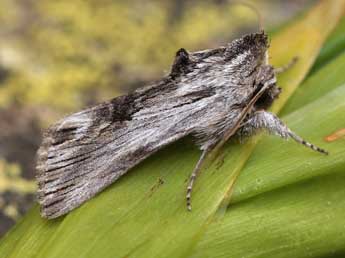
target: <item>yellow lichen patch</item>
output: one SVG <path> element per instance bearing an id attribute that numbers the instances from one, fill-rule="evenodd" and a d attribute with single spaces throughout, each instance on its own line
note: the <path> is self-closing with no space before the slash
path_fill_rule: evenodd
<path id="1" fill-rule="evenodd" d="M 16 102 L 27 105 L 53 108 L 63 113 L 73 111 L 90 102 L 100 101 L 120 94 L 128 90 L 132 83 L 153 80 L 169 70 L 175 51 L 182 47 L 192 50 L 218 45 L 218 41 L 225 40 L 241 24 L 256 23 L 255 13 L 245 7 L 226 5 L 219 5 L 209 2 L 197 4 L 186 4 L 179 18 L 172 22 L 174 18 L 173 4 L 163 1 L 142 2 L 138 1 L 105 1 L 97 2 L 77 0 L 73 1 L 54 1 L 44 0 L 24 5 L 20 2 L 5 0 L 0 2 L 0 10 L 10 7 L 13 13 L 0 12 L 0 21 L 4 20 L 5 29 L 12 32 L 7 34 L 6 41 L 0 42 L 0 51 L 10 48 L 14 55 L 7 54 L 6 62 L 0 57 L 0 67 L 5 65 L 13 74 L 0 84 L 0 106 L 8 106 Z M 7 42 L 6 46 L 1 44 Z"/>
<path id="2" fill-rule="evenodd" d="M 30 193 L 34 192 L 36 188 L 36 183 L 34 182 L 36 181 L 23 179 L 20 175 L 20 169 L 18 165 L 16 164 L 10 164 L 6 163 L 6 161 L 2 159 L 0 159 L 0 192 L 3 192 L 11 190 L 20 193 Z"/>
<path id="3" fill-rule="evenodd" d="M 3 210 L 4 214 L 9 217 L 15 220 L 19 218 L 19 215 L 18 210 L 16 206 L 17 205 L 11 204 L 9 205 L 7 205 Z"/>
<path id="4" fill-rule="evenodd" d="M 15 220 L 19 218 L 19 213 L 17 205 L 13 201 L 7 204 L 1 195 L 1 193 L 8 192 L 6 191 L 15 192 L 16 194 L 23 195 L 35 192 L 36 186 L 35 181 L 31 180 L 27 180 L 21 177 L 21 172 L 20 167 L 16 164 L 9 164 L 4 159 L 0 159 L 0 209 L 3 213 L 5 215 Z"/>

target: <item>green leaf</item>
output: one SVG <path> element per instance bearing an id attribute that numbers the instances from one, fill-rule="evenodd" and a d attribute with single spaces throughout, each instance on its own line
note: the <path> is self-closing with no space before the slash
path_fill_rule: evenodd
<path id="1" fill-rule="evenodd" d="M 301 203 L 293 202 L 299 190 L 295 183 L 312 178 L 314 174 L 332 176 L 329 172 L 344 167 L 341 161 L 341 141 L 330 144 L 331 155 L 326 158 L 293 143 L 286 142 L 266 136 L 252 153 L 261 137 L 256 137 L 248 143 L 241 145 L 231 142 L 222 150 L 225 160 L 221 165 L 221 157 L 201 174 L 195 187 L 192 212 L 186 212 L 185 195 L 186 182 L 200 154 L 189 139 L 184 139 L 161 151 L 138 166 L 105 191 L 65 217 L 51 221 L 40 218 L 37 206 L 0 242 L 0 257 L 170 257 L 228 257 L 237 255 L 243 257 L 261 257 L 261 249 L 266 252 L 279 244 L 279 225 L 293 218 L 294 213 L 289 210 L 280 218 L 273 213 L 285 208 L 309 210 Z M 270 51 L 273 65 L 282 65 L 296 55 L 301 59 L 297 65 L 279 78 L 279 83 L 283 88 L 283 95 L 272 109 L 276 112 L 281 109 L 308 72 L 325 40 L 338 21 L 345 6 L 345 1 L 321 1 L 301 18 L 273 36 Z M 344 107 L 339 101 L 344 95 L 344 87 L 333 87 L 334 91 L 317 100 L 311 99 L 309 105 L 297 110 L 285 118 L 291 128 L 318 144 L 325 135 L 333 132 L 334 126 L 341 126 L 339 116 Z M 255 229 L 260 225 L 264 232 L 271 224 L 276 233 L 270 243 L 267 233 L 267 243 L 260 245 L 260 238 Z M 238 186 L 233 192 L 233 185 L 240 172 L 244 172 L 239 179 Z M 231 242 L 244 242 L 235 249 L 233 245 L 220 245 Z M 227 205 L 233 194 L 234 205 L 227 211 Z M 313 191 L 318 191 L 326 181 L 322 181 Z M 219 243 L 217 234 L 227 236 Z M 282 255 L 292 251 L 291 246 L 285 251 L 281 250 Z M 336 205 L 335 198 L 339 195 L 334 195 L 334 199 L 330 198 L 332 205 Z M 277 190 L 284 186 L 291 191 Z M 256 247 L 259 251 L 254 253 L 251 247 Z M 275 173 L 286 168 L 286 173 Z M 264 196 L 268 196 L 266 201 L 260 201 Z M 307 123 L 302 122 L 302 118 L 308 119 Z M 280 192 L 280 198 L 275 194 L 270 193 Z M 298 257 L 302 252 L 289 257 Z M 327 115 L 327 119 L 322 120 L 323 115 Z M 309 202 L 316 207 L 317 202 Z M 232 231 L 235 226 L 237 235 Z M 316 217 L 312 222 L 319 222 Z M 295 243 L 303 245 L 304 241 Z M 324 108 L 321 104 L 325 104 L 328 108 Z M 308 196 L 314 195 L 311 191 Z"/>
<path id="2" fill-rule="evenodd" d="M 345 69 L 345 51 L 323 67 L 315 74 L 313 74 L 300 86 L 302 87 L 297 88 L 293 96 L 284 107 L 280 113 L 281 115 L 287 114 L 311 102 L 330 91 L 340 86 L 345 83 L 345 76 L 343 76 Z"/>
<path id="3" fill-rule="evenodd" d="M 343 159 L 345 148 L 344 142 L 341 140 L 330 142 L 323 141 L 325 137 L 344 127 L 345 115 L 345 84 L 331 92 L 321 98 L 282 118 L 289 126 L 289 127 L 300 135 L 306 135 L 309 140 L 314 143 L 327 149 L 331 154 L 326 157 L 320 156 L 311 151 L 307 152 L 303 146 L 297 145 L 292 141 L 282 142 L 274 136 L 267 136 L 260 142 L 247 163 L 238 181 L 238 186 L 234 193 L 232 201 L 237 202 L 259 194 L 268 191 L 317 176 L 342 170 L 345 165 L 345 159 Z M 261 184 L 258 186 L 257 181 Z"/>
<path id="4" fill-rule="evenodd" d="M 278 138 L 266 137 L 260 142 L 242 172 L 236 185 L 232 201 L 224 217 L 210 225 L 206 233 L 193 252 L 193 258 L 238 257 L 344 257 L 345 253 L 345 227 L 344 223 L 345 205 L 344 197 L 345 191 L 345 176 L 344 172 L 345 164 L 345 148 L 344 139 L 340 139 L 331 143 L 325 143 L 320 136 L 325 136 L 340 128 L 344 128 L 345 114 L 345 84 L 332 92 L 283 118 L 293 129 L 303 135 L 308 135 L 311 141 L 324 147 L 330 151 L 330 155 L 324 159 L 311 152 L 306 153 L 304 148 L 291 142 L 280 143 Z"/>
<path id="5" fill-rule="evenodd" d="M 344 31 L 345 23 L 345 16 L 344 14 L 335 30 L 334 30 L 325 43 L 314 65 L 311 71 L 311 74 L 321 68 L 324 64 L 330 61 L 337 56 L 345 51 L 345 35 Z M 345 10 L 344 13 L 345 15 Z"/>

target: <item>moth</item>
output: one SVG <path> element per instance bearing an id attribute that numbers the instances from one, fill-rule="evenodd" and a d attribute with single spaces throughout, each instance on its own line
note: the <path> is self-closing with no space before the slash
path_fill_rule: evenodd
<path id="1" fill-rule="evenodd" d="M 276 69 L 268 63 L 268 53 L 269 43 L 267 35 L 263 32 L 249 34 L 233 41 L 226 46 L 197 52 L 188 52 L 181 48 L 176 54 L 170 73 L 160 80 L 127 95 L 121 96 L 69 116 L 57 122 L 45 132 L 42 143 L 37 155 L 38 200 L 41 206 L 41 216 L 50 219 L 58 217 L 69 212 L 91 198 L 118 179 L 134 166 L 163 147 L 187 135 L 191 135 L 202 152 L 200 159 L 190 177 L 187 189 L 187 208 L 191 211 L 191 193 L 194 182 L 206 156 L 216 145 L 234 137 L 248 137 L 263 129 L 286 139 L 290 138 L 320 153 L 327 154 L 327 152 L 304 140 L 293 132 L 275 115 L 267 111 L 282 90 L 277 86 L 276 74 L 285 70 L 286 67 Z"/>

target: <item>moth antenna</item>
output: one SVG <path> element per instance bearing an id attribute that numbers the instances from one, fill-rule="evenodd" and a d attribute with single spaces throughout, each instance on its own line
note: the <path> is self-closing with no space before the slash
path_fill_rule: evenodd
<path id="1" fill-rule="evenodd" d="M 235 4 L 242 5 L 247 7 L 253 11 L 254 11 L 258 20 L 258 30 L 260 31 L 264 31 L 264 21 L 263 17 L 257 8 L 251 3 L 246 1 L 234 0 L 230 0 L 229 3 L 235 5 Z"/>
<path id="2" fill-rule="evenodd" d="M 275 68 L 274 71 L 276 74 L 282 73 L 288 70 L 296 64 L 298 60 L 298 57 L 296 56 L 294 57 L 290 60 L 290 62 L 285 65 L 281 67 Z"/>
<path id="3" fill-rule="evenodd" d="M 190 211 L 192 210 L 191 201 L 191 196 L 194 183 L 201 169 L 202 165 L 210 150 L 210 148 L 206 148 L 202 153 L 191 175 L 189 179 L 189 182 L 187 188 L 186 201 L 187 205 L 187 209 Z"/>

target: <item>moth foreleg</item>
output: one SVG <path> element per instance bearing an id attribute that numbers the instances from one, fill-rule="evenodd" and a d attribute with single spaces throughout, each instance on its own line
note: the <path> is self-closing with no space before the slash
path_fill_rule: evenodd
<path id="1" fill-rule="evenodd" d="M 263 129 L 267 130 L 270 134 L 275 134 L 285 139 L 290 138 L 294 139 L 297 142 L 313 150 L 324 154 L 328 154 L 328 152 L 306 141 L 296 134 L 289 129 L 278 117 L 271 113 L 266 111 L 258 111 L 244 123 L 238 132 L 240 136 L 249 136 L 255 134 L 257 130 Z"/>
<path id="2" fill-rule="evenodd" d="M 187 188 L 186 200 L 187 204 L 187 208 L 190 212 L 192 210 L 191 201 L 191 197 L 193 186 L 199 172 L 200 172 L 202 165 L 206 158 L 208 153 L 213 149 L 209 147 L 208 147 L 204 149 L 195 167 L 190 177 L 189 178 L 189 182 Z"/>
<path id="3" fill-rule="evenodd" d="M 283 73 L 284 72 L 288 70 L 295 65 L 298 60 L 298 57 L 293 57 L 291 61 L 285 65 L 281 67 L 275 68 L 274 70 L 275 74 Z"/>

